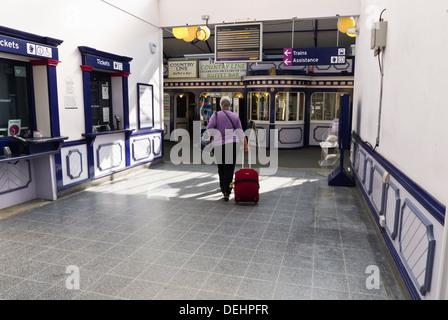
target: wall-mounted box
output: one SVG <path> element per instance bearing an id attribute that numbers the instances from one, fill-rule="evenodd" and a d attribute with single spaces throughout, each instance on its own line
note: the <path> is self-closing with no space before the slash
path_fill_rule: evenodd
<path id="1" fill-rule="evenodd" d="M 374 23 L 373 27 L 371 31 L 371 49 L 375 51 L 376 52 L 385 48 L 387 43 L 387 32 L 388 22 L 386 21 L 381 21 Z"/>

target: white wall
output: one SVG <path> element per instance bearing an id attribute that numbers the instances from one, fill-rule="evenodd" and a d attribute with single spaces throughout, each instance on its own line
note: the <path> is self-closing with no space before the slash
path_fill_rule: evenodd
<path id="1" fill-rule="evenodd" d="M 380 143 L 376 150 L 379 153 L 442 203 L 446 205 L 446 182 L 448 178 L 448 141 L 445 137 L 448 112 L 446 95 L 448 67 L 447 59 L 448 43 L 445 39 L 448 28 L 448 6 L 446 0 L 417 1 L 401 0 L 361 0 L 360 34 L 357 38 L 354 101 L 353 127 L 357 134 L 374 146 L 377 135 L 379 110 L 380 76 L 378 61 L 370 47 L 370 27 L 372 21 L 378 21 L 380 12 L 384 9 L 383 19 L 388 21 L 387 47 L 384 52 L 384 90 L 381 120 Z"/>
<path id="2" fill-rule="evenodd" d="M 324 17 L 335 17 L 337 13 L 342 16 L 356 15 L 359 14 L 359 0 L 340 0 L 336 1 L 320 0 L 284 0 L 275 2 L 268 0 L 229 0 L 225 1 L 217 0 L 191 0 L 187 1 L 183 0 L 159 0 L 160 14 L 160 26 L 164 27 L 186 25 L 184 24 L 194 25 L 203 24 L 202 15 L 209 15 L 210 18 L 208 22 L 212 24 L 239 22 L 261 21 L 298 18 L 301 19 Z"/>
<path id="3" fill-rule="evenodd" d="M 59 39 L 65 41 L 58 47 L 60 63 L 57 67 L 59 108 L 61 123 L 61 135 L 68 136 L 70 141 L 84 138 L 80 135 L 85 132 L 84 121 L 83 89 L 82 74 L 80 67 L 82 63 L 78 46 L 86 46 L 110 53 L 125 56 L 132 57 L 129 81 L 129 97 L 130 119 L 131 128 L 137 129 L 137 95 L 136 83 L 148 83 L 154 85 L 155 107 L 155 122 L 156 128 L 162 128 L 161 118 L 163 81 L 161 38 L 161 31 L 158 27 L 158 0 L 152 0 L 139 1 L 135 0 L 111 0 L 107 1 L 97 0 L 42 0 L 38 1 L 20 0 L 13 1 L 1 1 L 3 15 L 1 25 L 18 30 Z M 65 97 L 75 98 L 77 105 L 76 109 L 65 109 Z M 157 54 L 151 54 L 149 43 L 154 41 L 159 47 Z"/>

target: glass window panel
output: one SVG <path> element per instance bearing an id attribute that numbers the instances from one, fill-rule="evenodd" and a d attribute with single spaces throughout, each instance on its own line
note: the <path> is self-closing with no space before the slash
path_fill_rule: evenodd
<path id="1" fill-rule="evenodd" d="M 299 115 L 299 121 L 304 121 L 305 101 L 305 94 L 302 92 L 301 92 L 297 94 L 299 94 L 299 107 L 298 105 L 299 112 L 298 117 Z"/>
<path id="2" fill-rule="evenodd" d="M 31 134 L 31 130 L 30 105 L 28 93 L 29 69 L 25 63 L 0 59 L 0 136 L 8 136 L 8 124 L 9 120 L 20 120 L 20 135 L 27 135 Z"/>
<path id="3" fill-rule="evenodd" d="M 98 131 L 104 131 L 109 130 L 113 127 L 112 116 L 113 115 L 112 108 L 111 80 L 110 74 L 103 72 L 92 72 L 90 84 L 91 101 L 92 124 L 96 129 Z"/>
<path id="4" fill-rule="evenodd" d="M 323 120 L 331 121 L 332 120 L 337 117 L 336 116 L 336 111 L 338 102 L 337 101 L 338 93 L 325 93 L 324 96 L 324 116 Z"/>
<path id="5" fill-rule="evenodd" d="M 311 120 L 323 120 L 324 99 L 324 93 L 313 93 L 311 97 Z"/>
<path id="6" fill-rule="evenodd" d="M 170 95 L 166 93 L 164 93 L 164 120 L 169 120 L 170 118 Z"/>
<path id="7" fill-rule="evenodd" d="M 340 96 L 345 93 L 335 92 L 328 92 L 326 93 L 314 93 L 311 97 L 311 120 L 320 120 L 331 121 L 334 119 L 339 117 Z"/>
<path id="8" fill-rule="evenodd" d="M 289 93 L 289 114 L 288 121 L 297 121 L 298 99 L 298 93 Z"/>
<path id="9" fill-rule="evenodd" d="M 287 103 L 288 93 L 277 93 L 276 95 L 275 104 L 276 122 L 279 121 L 287 121 Z"/>

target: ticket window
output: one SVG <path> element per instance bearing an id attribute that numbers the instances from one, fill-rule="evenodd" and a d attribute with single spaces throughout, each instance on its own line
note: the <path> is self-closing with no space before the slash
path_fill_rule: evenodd
<path id="1" fill-rule="evenodd" d="M 29 90 L 31 78 L 31 68 L 28 63 L 4 59 L 0 59 L 0 137 L 11 135 L 31 136 L 33 128 L 33 115 L 34 113 L 30 98 L 31 94 Z M 10 132 L 7 131 L 10 127 Z"/>
<path id="2" fill-rule="evenodd" d="M 104 72 L 96 72 L 92 71 L 91 74 L 90 88 L 91 94 L 92 123 L 93 127 L 93 132 L 100 132 L 114 130 L 113 116 L 112 101 L 112 85 L 111 78 L 109 74 Z"/>

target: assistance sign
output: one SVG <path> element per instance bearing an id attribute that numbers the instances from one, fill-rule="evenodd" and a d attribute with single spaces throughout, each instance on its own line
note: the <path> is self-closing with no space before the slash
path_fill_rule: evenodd
<path id="1" fill-rule="evenodd" d="M 346 64 L 346 47 L 314 47 L 312 48 L 284 48 L 284 58 L 283 62 L 284 66 L 296 66 L 319 65 L 342 65 Z"/>

